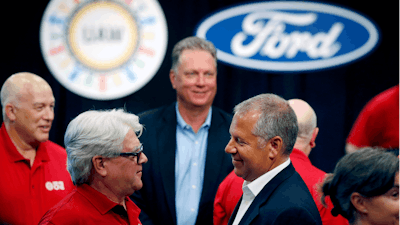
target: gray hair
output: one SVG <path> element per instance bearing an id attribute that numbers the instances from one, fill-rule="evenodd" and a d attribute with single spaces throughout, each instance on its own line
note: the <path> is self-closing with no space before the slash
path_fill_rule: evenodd
<path id="1" fill-rule="evenodd" d="M 253 134 L 261 138 L 259 144 L 264 143 L 274 137 L 277 136 L 282 137 L 284 150 L 283 155 L 290 155 L 297 138 L 298 128 L 296 115 L 285 99 L 273 94 L 260 94 L 245 101 L 235 106 L 234 111 L 235 115 L 241 116 L 246 114 L 251 111 L 255 111 L 260 113 L 259 117 L 253 129 Z"/>
<path id="2" fill-rule="evenodd" d="M 112 110 L 97 111 L 93 110 L 87 111 L 79 115 L 69 123 L 65 134 L 64 141 L 67 153 L 67 168 L 75 185 L 80 185 L 85 183 L 89 183 L 89 177 L 91 176 L 92 166 L 92 158 L 97 155 L 111 158 L 118 156 L 123 149 L 123 140 L 130 129 L 136 133 L 139 138 L 143 130 L 143 126 L 139 122 L 138 116 L 126 112 L 122 109 L 114 109 Z"/>
<path id="3" fill-rule="evenodd" d="M 208 52 L 211 54 L 215 61 L 215 67 L 217 67 L 217 65 L 216 50 L 214 46 L 211 42 L 195 36 L 191 37 L 188 37 L 178 42 L 174 47 L 172 53 L 172 64 L 171 68 L 175 73 L 176 74 L 178 73 L 177 69 L 181 62 L 181 55 L 184 50 L 203 50 Z"/>
<path id="4" fill-rule="evenodd" d="M 10 82 L 10 76 L 5 82 L 2 87 L 1 90 L 1 99 L 2 111 L 3 121 L 4 121 L 8 120 L 6 116 L 5 106 L 9 103 L 17 104 L 18 103 L 16 94 L 19 93 L 20 89 L 21 88 L 16 85 L 13 84 L 15 83 Z"/>
<path id="5" fill-rule="evenodd" d="M 322 190 L 323 194 L 321 200 L 325 204 L 324 198 L 329 195 L 334 206 L 332 213 L 335 216 L 339 214 L 348 219 L 351 224 L 357 218 L 357 212 L 351 201 L 351 197 L 352 193 L 356 192 L 367 198 L 378 196 L 384 194 L 394 186 L 395 177 L 399 170 L 399 160 L 395 154 L 388 152 L 380 148 L 366 147 L 346 155 L 339 160 L 334 170 L 333 174 L 328 174 L 325 179 L 322 185 Z"/>

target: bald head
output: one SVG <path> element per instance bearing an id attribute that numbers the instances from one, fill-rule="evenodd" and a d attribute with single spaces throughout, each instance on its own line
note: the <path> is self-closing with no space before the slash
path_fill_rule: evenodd
<path id="1" fill-rule="evenodd" d="M 299 128 L 298 136 L 302 137 L 306 137 L 310 136 L 317 124 L 317 120 L 316 115 L 314 111 L 308 103 L 300 99 L 292 99 L 288 101 L 290 106 L 291 106 L 295 113 L 297 117 Z"/>
<path id="2" fill-rule="evenodd" d="M 31 96 L 33 92 L 49 91 L 52 92 L 51 88 L 47 82 L 42 78 L 32 73 L 26 72 L 21 72 L 12 75 L 6 80 L 1 89 L 1 101 L 3 116 L 3 121 L 8 121 L 5 111 L 5 106 L 10 103 L 14 104 L 14 105 L 18 106 L 21 101 L 25 100 Z"/>
<path id="3" fill-rule="evenodd" d="M 295 148 L 304 151 L 308 156 L 314 146 L 315 148 L 315 139 L 318 133 L 317 122 L 317 118 L 315 113 L 311 106 L 306 102 L 300 99 L 292 99 L 288 101 L 289 105 L 291 106 L 296 115 L 299 129 L 295 147 Z"/>

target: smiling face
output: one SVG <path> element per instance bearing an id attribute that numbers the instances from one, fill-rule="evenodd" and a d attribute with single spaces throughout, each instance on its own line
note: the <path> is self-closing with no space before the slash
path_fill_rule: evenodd
<path id="1" fill-rule="evenodd" d="M 366 217 L 369 224 L 380 225 L 399 225 L 399 173 L 396 173 L 395 180 L 393 188 L 392 188 L 384 194 L 379 196 L 373 197 L 366 200 Z"/>
<path id="2" fill-rule="evenodd" d="M 217 91 L 217 85 L 216 78 L 217 74 L 215 60 L 209 52 L 202 50 L 183 50 L 180 59 L 180 63 L 175 73 L 174 69 L 170 71 L 170 80 L 174 89 L 177 91 L 177 101 L 185 107 L 207 107 L 211 106 Z"/>
<path id="3" fill-rule="evenodd" d="M 34 88 L 29 84 L 25 84 L 23 90 L 21 90 L 18 104 L 13 104 L 13 114 L 10 119 L 12 121 L 12 125 L 21 140 L 27 144 L 34 147 L 40 143 L 48 140 L 51 127 L 54 117 L 54 110 L 55 100 L 51 89 L 48 84 L 43 82 L 39 84 Z"/>
<path id="4" fill-rule="evenodd" d="M 259 117 L 259 112 L 250 112 L 242 116 L 234 115 L 230 129 L 231 138 L 225 149 L 225 152 L 231 154 L 235 172 L 237 176 L 241 177 L 247 181 L 252 181 L 269 171 L 273 163 L 271 152 L 268 143 L 261 147 L 259 145 L 258 141 L 260 137 L 253 134 L 254 127 Z"/>
<path id="5" fill-rule="evenodd" d="M 119 157 L 111 158 L 108 162 L 108 167 L 107 179 L 112 187 L 114 193 L 117 193 L 118 196 L 123 197 L 128 196 L 132 194 L 136 191 L 141 189 L 143 185 L 141 178 L 142 176 L 142 164 L 147 162 L 148 160 L 145 154 L 142 152 L 140 155 L 139 163 L 137 163 L 137 156 L 133 157 Z M 132 152 L 132 149 L 137 149 L 138 152 L 140 150 L 136 148 L 141 145 L 136 135 L 132 130 L 129 130 L 124 139 L 123 144 L 123 148 L 122 152 Z"/>

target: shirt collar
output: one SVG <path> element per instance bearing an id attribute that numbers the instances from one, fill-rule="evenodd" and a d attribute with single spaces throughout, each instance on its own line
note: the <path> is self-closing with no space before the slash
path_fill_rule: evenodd
<path id="1" fill-rule="evenodd" d="M 82 184 L 77 187 L 77 191 L 85 197 L 102 215 L 106 214 L 108 212 L 116 206 L 118 205 L 118 204 L 112 201 L 106 196 L 100 192 L 96 190 L 87 184 Z"/>
<path id="2" fill-rule="evenodd" d="M 186 123 L 182 117 L 179 111 L 178 107 L 178 103 L 177 101 L 175 107 L 177 118 L 177 122 L 178 124 L 182 129 L 186 127 L 192 127 Z M 210 107 L 207 117 L 205 121 L 201 127 L 210 127 L 211 123 L 211 121 L 212 107 Z"/>
<path id="3" fill-rule="evenodd" d="M 4 140 L 5 150 L 7 153 L 10 162 L 15 162 L 22 161 L 26 160 L 18 151 L 16 147 L 9 136 L 6 129 L 4 122 L 3 123 L 0 130 L 1 130 L 1 139 Z M 49 157 L 48 154 L 47 149 L 43 143 L 40 143 L 36 152 L 35 161 L 40 162 L 49 161 Z"/>
<path id="4" fill-rule="evenodd" d="M 296 149 L 294 148 L 291 153 L 290 155 L 291 159 L 293 156 L 294 158 L 303 160 L 303 162 L 305 161 L 310 164 L 311 164 L 311 162 L 307 155 L 302 151 L 298 149 Z"/>
<path id="5" fill-rule="evenodd" d="M 249 182 L 245 180 L 242 187 L 244 189 L 243 190 L 248 188 L 254 196 L 257 196 L 268 182 L 274 178 L 277 174 L 287 167 L 290 163 L 290 159 L 289 157 L 286 161 L 270 171 L 269 171 L 251 182 Z"/>

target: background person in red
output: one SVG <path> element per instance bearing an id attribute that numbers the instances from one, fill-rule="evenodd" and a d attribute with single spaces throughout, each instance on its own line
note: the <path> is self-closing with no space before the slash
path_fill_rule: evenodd
<path id="1" fill-rule="evenodd" d="M 399 145 L 399 85 L 390 88 L 379 94 L 369 101 L 363 109 L 356 120 L 351 130 L 346 142 L 346 152 L 350 153 L 355 151 L 362 147 L 380 147 L 392 150 L 398 155 Z"/>
<path id="2" fill-rule="evenodd" d="M 50 131 L 54 117 L 55 100 L 50 86 L 43 78 L 31 73 L 24 72 L 12 75 L 4 83 L 1 90 L 1 100 L 4 123 L 0 129 L 0 176 L 1 180 L 0 191 L 0 223 L 23 225 L 37 224 L 46 211 L 69 193 L 74 188 L 70 177 L 66 169 L 66 152 L 62 147 L 48 140 Z"/>
<path id="3" fill-rule="evenodd" d="M 319 131 L 316 114 L 309 104 L 302 100 L 298 99 L 292 99 L 288 101 L 295 113 L 298 121 L 299 130 L 294 148 L 290 156 L 291 162 L 306 184 L 317 206 L 323 225 L 343 225 L 348 224 L 347 220 L 341 216 L 334 217 L 331 213 L 332 205 L 328 197 L 326 200 L 327 206 L 326 208 L 321 202 L 317 184 L 322 182 L 326 174 L 326 173 L 312 165 L 308 157 L 311 151 L 316 145 L 315 140 Z M 214 204 L 214 212 L 213 217 L 214 221 L 214 225 L 226 225 L 235 207 L 243 193 L 242 189 L 243 179 L 239 177 L 232 171 L 221 184 L 217 193 Z"/>
<path id="4" fill-rule="evenodd" d="M 67 168 L 77 189 L 73 191 L 45 214 L 39 224 L 79 224 L 84 225 L 97 224 L 130 224 L 134 225 L 141 224 L 139 219 L 140 209 L 127 197 L 143 187 L 142 179 L 142 165 L 149 160 L 143 152 L 143 147 L 138 138 L 144 129 L 136 115 L 115 109 L 103 111 L 89 111 L 82 113 L 70 122 L 66 131 L 64 140 L 68 157 Z"/>

